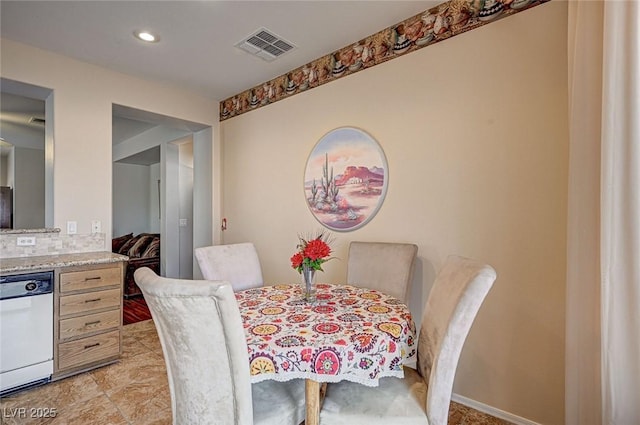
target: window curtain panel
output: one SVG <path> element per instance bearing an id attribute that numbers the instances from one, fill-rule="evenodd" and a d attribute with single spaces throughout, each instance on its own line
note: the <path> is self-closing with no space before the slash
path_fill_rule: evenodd
<path id="1" fill-rule="evenodd" d="M 640 254 L 640 33 L 640 1 L 569 2 L 568 47 L 570 146 L 567 269 L 567 291 L 565 413 L 567 425 L 589 424 L 626 425 L 640 422 Z"/>

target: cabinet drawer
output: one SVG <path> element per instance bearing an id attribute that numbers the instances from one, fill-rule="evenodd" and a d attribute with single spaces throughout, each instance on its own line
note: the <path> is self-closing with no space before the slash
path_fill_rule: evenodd
<path id="1" fill-rule="evenodd" d="M 96 269 L 62 273 L 60 275 L 60 289 L 62 293 L 79 290 L 84 290 L 116 285 L 120 286 L 122 282 L 121 271 L 119 267 L 112 267 L 108 268 L 98 268 Z"/>
<path id="2" fill-rule="evenodd" d="M 65 343 L 59 344 L 58 355 L 58 369 L 61 370 L 94 362 L 113 356 L 119 355 L 120 351 L 120 332 L 117 330 L 106 333 Z"/>
<path id="3" fill-rule="evenodd" d="M 82 316 L 73 318 L 60 320 L 59 340 L 64 340 L 75 337 L 94 332 L 107 330 L 113 328 L 117 328 L 120 324 L 120 309 L 110 311 Z"/>
<path id="4" fill-rule="evenodd" d="M 89 292 L 80 294 L 63 296 L 60 297 L 60 315 L 64 316 L 72 314 L 89 312 L 101 309 L 115 307 L 120 307 L 121 299 L 121 291 L 119 288 L 109 290 Z"/>

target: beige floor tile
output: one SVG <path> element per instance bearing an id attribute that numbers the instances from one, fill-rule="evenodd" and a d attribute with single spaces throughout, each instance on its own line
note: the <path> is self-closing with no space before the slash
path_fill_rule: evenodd
<path id="1" fill-rule="evenodd" d="M 149 349 L 155 352 L 162 352 L 161 344 L 157 333 L 155 329 L 150 329 L 143 331 L 137 332 L 134 334 L 136 339 L 143 345 Z"/>
<path id="2" fill-rule="evenodd" d="M 138 332 L 150 330 L 155 330 L 155 323 L 151 320 L 148 320 L 139 322 L 123 326 L 123 330 L 124 334 L 136 333 Z"/>
<path id="3" fill-rule="evenodd" d="M 106 392 L 107 396 L 115 403 L 121 407 L 133 404 L 139 404 L 154 398 L 160 407 L 167 408 L 171 406 L 170 395 L 166 374 L 161 376 L 157 376 L 145 382 L 134 382 L 119 388 L 111 390 Z"/>
<path id="4" fill-rule="evenodd" d="M 55 419 L 48 423 L 52 425 L 78 425 L 82 424 L 101 425 L 128 425 L 128 423 L 116 406 L 111 402 L 105 394 L 98 397 L 71 405 L 61 409 Z"/>
<path id="5" fill-rule="evenodd" d="M 491 416 L 473 409 L 469 409 L 466 415 L 465 414 L 463 425 L 511 425 L 511 423 Z"/>
<path id="6" fill-rule="evenodd" d="M 65 406 L 100 396 L 102 392 L 92 377 L 87 374 L 81 374 L 29 390 L 18 393 L 10 397 L 3 398 L 1 402 L 1 408 L 15 408 L 22 407 L 28 409 L 57 409 L 58 411 Z"/>
<path id="7" fill-rule="evenodd" d="M 469 409 L 463 405 L 453 402 L 451 402 L 449 410 L 448 425 L 462 425 L 465 417 Z"/>
<path id="8" fill-rule="evenodd" d="M 154 353 L 149 352 L 123 359 L 118 363 L 95 370 L 89 373 L 94 379 L 100 389 L 106 392 L 121 388 L 132 383 L 142 383 L 152 381 L 159 376 L 166 376 L 166 370 L 164 361 L 161 357 Z"/>
<path id="9" fill-rule="evenodd" d="M 158 379 L 153 381 L 142 383 L 133 383 L 109 394 L 110 399 L 130 422 L 134 424 L 138 424 L 146 421 L 150 418 L 156 418 L 160 411 L 170 410 L 171 406 L 168 385 L 165 380 Z"/>
<path id="10" fill-rule="evenodd" d="M 123 334 L 122 341 L 123 348 L 122 359 L 129 358 L 133 357 L 140 354 L 147 353 L 151 351 L 148 347 L 140 343 L 140 341 L 136 338 L 134 333 L 126 333 L 128 334 Z"/>
<path id="11" fill-rule="evenodd" d="M 139 419 L 139 422 L 136 422 L 136 425 L 172 425 L 172 412 L 170 408 L 164 410 L 160 410 L 153 413 L 148 416 Z"/>

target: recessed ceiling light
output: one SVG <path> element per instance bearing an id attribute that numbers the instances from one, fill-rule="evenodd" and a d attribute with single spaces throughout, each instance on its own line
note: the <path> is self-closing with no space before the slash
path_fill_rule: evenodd
<path id="1" fill-rule="evenodd" d="M 158 37 L 151 33 L 147 31 L 135 31 L 134 33 L 135 37 L 143 41 L 151 43 L 159 41 L 159 37 Z"/>

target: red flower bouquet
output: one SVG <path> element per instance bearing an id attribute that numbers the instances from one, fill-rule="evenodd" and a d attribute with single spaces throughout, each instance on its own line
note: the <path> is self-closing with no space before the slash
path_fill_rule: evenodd
<path id="1" fill-rule="evenodd" d="M 321 232 L 312 238 L 307 238 L 299 236 L 299 243 L 297 246 L 297 251 L 291 258 L 291 266 L 302 274 L 303 269 L 305 266 L 310 269 L 323 271 L 322 264 L 331 259 L 331 251 L 329 237 L 326 233 Z"/>

